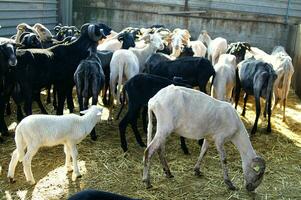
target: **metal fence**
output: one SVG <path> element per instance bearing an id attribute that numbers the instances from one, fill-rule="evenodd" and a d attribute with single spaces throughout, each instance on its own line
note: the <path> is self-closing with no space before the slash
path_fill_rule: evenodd
<path id="1" fill-rule="evenodd" d="M 58 20 L 58 0 L 0 0 L 0 25 L 1 27 L 0 32 L 0 36 L 9 37 L 16 33 L 16 26 L 20 23 L 26 23 L 30 25 L 37 23 L 41 23 L 47 27 L 51 28 L 57 24 Z"/>

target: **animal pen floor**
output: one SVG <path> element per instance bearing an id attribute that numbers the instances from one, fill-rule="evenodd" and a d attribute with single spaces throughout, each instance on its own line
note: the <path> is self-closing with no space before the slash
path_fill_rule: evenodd
<path id="1" fill-rule="evenodd" d="M 110 123 L 106 121 L 107 113 L 103 116 L 104 120 L 96 126 L 98 137 L 96 142 L 91 141 L 89 136 L 78 145 L 80 173 L 84 176 L 73 183 L 71 179 L 71 174 L 66 174 L 64 167 L 64 154 L 62 146 L 40 149 L 34 158 L 32 164 L 32 168 L 37 184 L 32 186 L 26 183 L 21 162 L 16 169 L 16 183 L 10 185 L 6 177 L 11 154 L 16 147 L 12 136 L 6 139 L 4 143 L 0 145 L 0 165 L 2 169 L 0 177 L 0 199 L 65 199 L 69 196 L 83 189 L 91 188 L 113 192 L 133 197 L 145 199 L 262 199 L 301 199 L 301 103 L 297 96 L 291 91 L 288 98 L 287 115 L 287 123 L 282 123 L 282 115 L 278 107 L 272 116 L 272 134 L 266 134 L 266 122 L 261 116 L 258 126 L 258 131 L 252 139 L 252 143 L 257 153 L 266 160 L 266 173 L 262 184 L 257 188 L 256 193 L 248 193 L 244 187 L 240 155 L 232 144 L 226 144 L 226 150 L 228 157 L 229 174 L 235 184 L 239 189 L 235 191 L 228 191 L 223 181 L 222 170 L 220 166 L 219 156 L 212 143 L 201 165 L 204 176 L 200 177 L 194 176 L 193 168 L 199 154 L 199 147 L 196 141 L 188 140 L 187 144 L 191 154 L 185 156 L 180 149 L 178 136 L 173 135 L 167 140 L 166 152 L 172 173 L 175 177 L 171 179 L 165 178 L 157 154 L 153 157 L 151 170 L 153 189 L 147 190 L 141 180 L 143 167 L 142 158 L 144 149 L 138 146 L 133 136 L 132 130 L 128 126 L 127 133 L 129 151 L 125 154 L 121 151 L 118 128 L 118 122 L 114 121 Z M 255 116 L 253 102 L 249 102 L 246 114 L 242 119 L 248 130 L 252 127 Z M 6 119 L 11 123 L 15 118 L 15 113 Z M 141 123 L 139 119 L 140 132 L 142 133 Z M 114 109 L 114 117 L 119 109 Z M 40 112 L 35 106 L 35 113 Z M 48 110 L 53 109 L 49 104 Z M 143 134 L 144 141 L 147 137 Z M 240 107 L 237 112 L 241 113 Z"/>

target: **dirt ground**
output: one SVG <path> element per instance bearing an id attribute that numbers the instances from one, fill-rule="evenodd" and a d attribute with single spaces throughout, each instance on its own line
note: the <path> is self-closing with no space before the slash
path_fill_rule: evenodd
<path id="1" fill-rule="evenodd" d="M 301 103 L 297 96 L 290 91 L 287 109 L 287 122 L 283 123 L 279 107 L 273 112 L 272 121 L 272 133 L 266 134 L 266 120 L 261 116 L 258 126 L 258 131 L 251 141 L 256 152 L 264 158 L 267 166 L 264 180 L 254 193 L 248 193 L 245 189 L 239 153 L 232 144 L 227 144 L 226 149 L 228 160 L 229 174 L 238 189 L 237 191 L 229 191 L 224 184 L 219 158 L 214 145 L 210 146 L 208 152 L 203 161 L 201 167 L 204 175 L 200 177 L 194 176 L 193 168 L 199 154 L 199 147 L 196 141 L 187 140 L 190 155 L 184 155 L 180 148 L 178 136 L 172 135 L 168 140 L 166 146 L 167 158 L 172 172 L 175 177 L 171 179 L 165 178 L 157 155 L 153 156 L 151 172 L 153 188 L 147 191 L 141 181 L 143 168 L 142 159 L 144 149 L 137 145 L 131 129 L 127 128 L 127 136 L 129 147 L 129 152 L 125 154 L 121 151 L 117 121 L 110 122 L 106 121 L 107 111 L 103 116 L 103 120 L 96 127 L 98 138 L 96 142 L 87 137 L 78 145 L 80 173 L 84 176 L 74 182 L 71 179 L 71 174 L 66 174 L 64 166 L 64 154 L 62 145 L 50 148 L 41 148 L 32 161 L 32 168 L 37 184 L 33 186 L 26 183 L 21 162 L 16 169 L 16 183 L 10 185 L 6 177 L 11 154 L 15 148 L 13 136 L 7 137 L 4 143 L 0 145 L 0 199 L 65 199 L 76 192 L 89 188 L 119 193 L 130 197 L 154 200 L 171 199 L 301 199 Z M 249 101 L 246 116 L 241 118 L 250 132 L 255 117 L 253 102 Z M 11 123 L 15 120 L 16 116 L 13 114 L 5 119 Z M 144 140 L 147 140 L 142 130 L 141 120 L 138 120 L 139 127 Z M 48 105 L 48 111 L 52 110 L 52 106 Z M 35 108 L 34 112 L 38 114 L 39 110 Z M 119 109 L 114 109 L 115 116 Z M 237 112 L 241 113 L 240 107 Z"/>

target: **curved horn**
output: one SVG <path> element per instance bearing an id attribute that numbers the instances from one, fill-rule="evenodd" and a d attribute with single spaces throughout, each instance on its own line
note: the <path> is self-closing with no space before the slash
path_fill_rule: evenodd
<path id="1" fill-rule="evenodd" d="M 95 25 L 91 24 L 88 26 L 88 35 L 91 40 L 95 41 L 95 42 L 99 40 L 99 36 L 98 38 L 95 34 Z"/>

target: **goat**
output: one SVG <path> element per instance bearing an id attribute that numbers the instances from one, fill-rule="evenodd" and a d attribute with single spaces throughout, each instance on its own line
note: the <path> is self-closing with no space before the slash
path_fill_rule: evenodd
<path id="1" fill-rule="evenodd" d="M 32 115 L 25 118 L 19 123 L 16 129 L 15 136 L 16 148 L 13 153 L 9 166 L 8 175 L 10 182 L 14 182 L 14 175 L 16 166 L 19 161 L 23 163 L 24 171 L 26 179 L 31 184 L 36 184 L 31 169 L 31 162 L 33 157 L 37 152 L 40 147 L 47 146 L 53 146 L 63 144 L 66 156 L 66 160 L 65 164 L 67 171 L 72 171 L 70 156 L 71 154 L 73 165 L 73 169 L 72 180 L 81 177 L 77 163 L 77 156 L 78 154 L 76 145 L 80 142 L 89 134 L 96 124 L 96 123 L 100 121 L 102 112 L 102 108 L 93 105 L 87 110 L 81 112 L 85 116 L 80 116 L 73 114 L 59 116 L 51 115 Z M 26 147 L 26 153 L 24 152 Z"/>
<path id="2" fill-rule="evenodd" d="M 104 200 L 136 200 L 128 197 L 113 193 L 101 191 L 89 189 L 88 190 L 84 190 L 77 193 L 68 198 L 68 200 L 97 200 L 95 199 Z"/>
<path id="3" fill-rule="evenodd" d="M 213 138 L 217 149 L 220 155 L 221 163 L 223 169 L 224 181 L 228 188 L 232 190 L 236 189 L 231 180 L 228 173 L 224 143 L 229 140 L 234 144 L 240 153 L 245 181 L 247 191 L 254 191 L 262 181 L 265 170 L 265 161 L 255 153 L 245 128 L 242 122 L 234 108 L 229 103 L 217 100 L 201 92 L 192 89 L 171 85 L 162 89 L 153 97 L 148 101 L 148 115 L 149 119 L 147 141 L 148 146 L 145 151 L 143 160 L 144 164 L 143 181 L 148 189 L 151 187 L 150 178 L 150 160 L 154 153 L 158 150 L 159 157 L 165 173 L 168 178 L 174 177 L 170 171 L 165 155 L 165 142 L 167 137 L 173 132 L 187 138 L 196 139 L 206 138 L 202 147 L 200 155 L 194 169 L 196 175 L 200 175 L 200 163 L 208 148 L 208 142 L 207 138 Z M 152 140 L 152 125 L 153 113 L 157 121 L 157 129 L 154 137 Z"/>
<path id="4" fill-rule="evenodd" d="M 76 87 L 77 94 L 79 106 L 81 111 L 88 109 L 89 98 L 92 96 L 92 105 L 97 105 L 98 100 L 98 96 L 105 83 L 105 76 L 102 68 L 100 59 L 98 57 L 95 48 L 95 52 L 91 49 L 90 56 L 85 59 L 81 61 L 74 74 L 74 80 Z M 96 133 L 94 128 L 90 134 L 92 140 L 96 140 Z"/>
<path id="5" fill-rule="evenodd" d="M 214 67 L 216 74 L 213 81 L 212 88 L 212 96 L 217 99 L 224 101 L 230 102 L 232 97 L 232 92 L 234 88 L 236 80 L 236 57 L 233 55 L 227 54 L 224 54 L 220 55 L 219 60 L 214 66 Z"/>
<path id="6" fill-rule="evenodd" d="M 121 143 L 121 147 L 125 153 L 128 149 L 125 134 L 127 125 L 131 124 L 137 143 L 142 147 L 146 147 L 142 140 L 137 127 L 137 120 L 139 112 L 142 108 L 146 106 L 149 99 L 153 96 L 161 89 L 171 84 L 191 87 L 189 85 L 182 83 L 185 81 L 181 80 L 175 81 L 169 79 L 154 75 L 141 73 L 136 75 L 126 82 L 123 89 L 123 96 L 124 96 L 123 100 L 122 105 L 118 114 L 117 119 L 118 119 L 121 112 L 124 106 L 125 96 L 127 93 L 128 101 L 128 110 L 126 114 L 120 122 L 119 124 L 119 128 Z M 185 140 L 181 139 L 181 146 L 185 154 L 188 154 L 188 150 L 185 143 Z M 146 133 L 146 114 L 147 113 L 143 112 L 143 128 Z"/>
<path id="7" fill-rule="evenodd" d="M 215 65 L 218 61 L 220 55 L 226 53 L 227 47 L 227 40 L 221 37 L 218 37 L 213 40 L 211 38 L 208 34 L 207 31 L 202 31 L 202 32 L 199 36 L 198 40 L 203 42 L 207 44 L 208 58 L 212 63 L 212 65 Z"/>
<path id="8" fill-rule="evenodd" d="M 236 85 L 235 104 L 235 108 L 237 108 L 241 87 L 245 91 L 244 102 L 243 110 L 241 115 L 245 117 L 246 106 L 247 100 L 249 95 L 254 95 L 255 99 L 256 109 L 256 116 L 254 124 L 252 129 L 251 134 L 255 134 L 257 130 L 257 125 L 260 114 L 260 97 L 265 98 L 266 102 L 265 106 L 265 110 L 268 114 L 268 121 L 267 132 L 271 132 L 271 125 L 270 121 L 271 113 L 271 103 L 273 92 L 273 86 L 276 79 L 277 75 L 272 66 L 268 63 L 251 58 L 244 61 L 238 64 L 238 68 L 239 80 Z"/>

